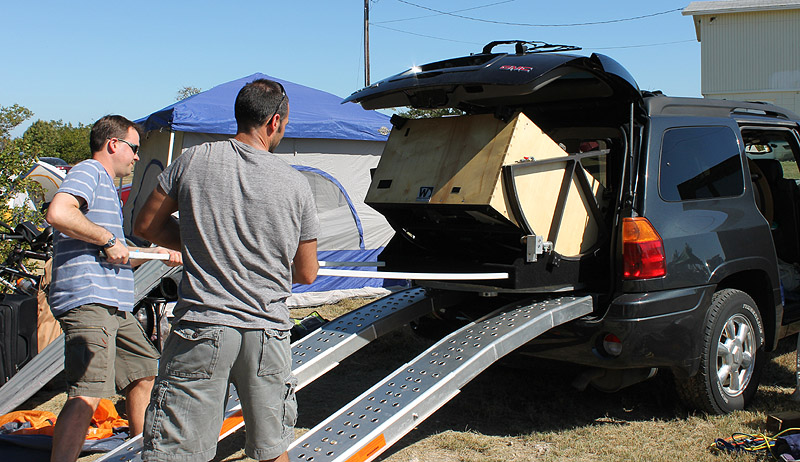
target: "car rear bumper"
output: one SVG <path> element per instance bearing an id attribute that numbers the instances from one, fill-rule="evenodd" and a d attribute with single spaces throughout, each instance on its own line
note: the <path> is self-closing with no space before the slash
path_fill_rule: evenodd
<path id="1" fill-rule="evenodd" d="M 714 286 L 671 290 L 637 294 L 625 294 L 615 298 L 603 317 L 585 317 L 553 329 L 521 348 L 523 352 L 543 357 L 596 367 L 615 369 L 669 367 L 679 376 L 693 375 L 698 369 L 701 352 L 706 313 L 714 292 Z M 610 356 L 603 347 L 603 338 L 612 333 L 621 341 L 622 351 L 618 356 Z"/>

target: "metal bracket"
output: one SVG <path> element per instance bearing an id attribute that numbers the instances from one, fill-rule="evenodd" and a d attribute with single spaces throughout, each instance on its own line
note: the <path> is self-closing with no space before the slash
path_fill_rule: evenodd
<path id="1" fill-rule="evenodd" d="M 526 255 L 526 263 L 535 262 L 538 260 L 538 256 L 548 252 L 548 253 L 552 251 L 553 245 L 551 241 L 544 241 L 543 236 L 533 235 L 526 235 L 521 238 L 522 243 L 525 245 Z"/>

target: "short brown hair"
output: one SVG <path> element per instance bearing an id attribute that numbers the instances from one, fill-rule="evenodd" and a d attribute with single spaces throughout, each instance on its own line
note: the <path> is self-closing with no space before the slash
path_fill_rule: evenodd
<path id="1" fill-rule="evenodd" d="M 262 125 L 277 113 L 282 119 L 286 118 L 288 111 L 288 99 L 282 85 L 277 82 L 266 79 L 258 79 L 245 85 L 239 92 L 235 101 L 235 116 L 239 132 L 245 132 Z"/>
<path id="2" fill-rule="evenodd" d="M 141 129 L 139 125 L 120 115 L 106 115 L 93 124 L 90 134 L 90 148 L 93 153 L 101 150 L 108 139 L 115 138 L 124 139 L 130 128 L 134 128 L 141 135 Z"/>

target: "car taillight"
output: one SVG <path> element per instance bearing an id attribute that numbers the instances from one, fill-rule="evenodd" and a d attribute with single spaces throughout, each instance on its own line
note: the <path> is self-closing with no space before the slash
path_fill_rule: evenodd
<path id="1" fill-rule="evenodd" d="M 623 218 L 622 240 L 623 244 L 623 279 L 645 279 L 661 277 L 666 274 L 666 258 L 662 239 L 650 222 L 645 217 Z"/>

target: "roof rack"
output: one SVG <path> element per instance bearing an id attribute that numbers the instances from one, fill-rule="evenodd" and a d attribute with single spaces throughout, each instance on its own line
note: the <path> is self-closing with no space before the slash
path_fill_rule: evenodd
<path id="1" fill-rule="evenodd" d="M 556 52 L 581 50 L 583 48 L 570 45 L 550 44 L 545 42 L 533 41 L 512 40 L 508 41 L 493 41 L 483 47 L 482 54 L 491 54 L 494 47 L 503 44 L 515 44 L 515 53 L 519 55 L 534 53 Z"/>

